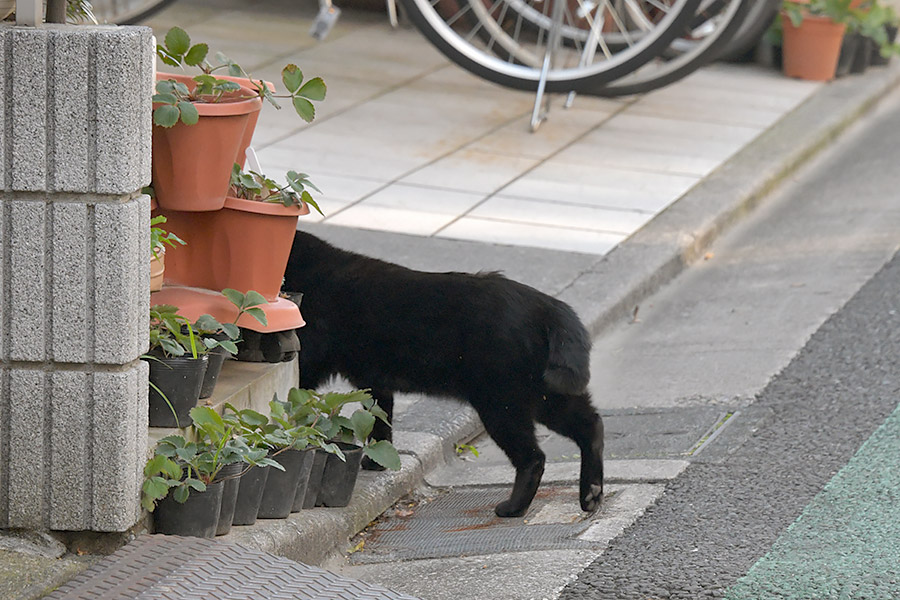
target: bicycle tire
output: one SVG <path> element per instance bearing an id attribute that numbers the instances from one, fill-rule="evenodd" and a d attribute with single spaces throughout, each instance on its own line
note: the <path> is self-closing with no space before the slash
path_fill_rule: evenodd
<path id="1" fill-rule="evenodd" d="M 745 54 L 756 46 L 762 36 L 775 18 L 782 4 L 782 0 L 758 0 L 756 4 L 746 18 L 744 26 L 720 52 L 719 60 L 734 60 Z"/>
<path id="2" fill-rule="evenodd" d="M 680 50 L 678 48 L 680 40 L 675 40 L 670 47 L 672 54 L 668 59 L 658 58 L 648 63 L 638 70 L 606 85 L 584 92 L 594 95 L 606 97 L 614 97 L 644 93 L 663 87 L 681 79 L 717 58 L 726 46 L 743 26 L 745 18 L 757 0 L 726 0 L 715 14 L 710 13 L 693 23 L 695 31 L 713 23 L 714 30 L 699 41 Z M 698 11 L 698 17 L 705 10 L 703 5 Z M 724 22 L 712 23 L 717 17 Z M 706 6 L 714 6 L 716 2 L 711 2 Z"/>
<path id="3" fill-rule="evenodd" d="M 533 65 L 518 64 L 514 61 L 501 59 L 488 48 L 483 48 L 473 43 L 474 36 L 471 31 L 468 40 L 456 33 L 437 10 L 438 0 L 402 0 L 407 16 L 419 30 L 435 47 L 456 64 L 478 76 L 503 86 L 521 90 L 534 91 L 538 88 L 541 70 Z M 701 0 L 673 0 L 668 11 L 654 27 L 626 50 L 619 52 L 611 59 L 579 66 L 559 69 L 553 68 L 549 71 L 545 89 L 549 92 L 580 91 L 590 85 L 596 85 L 618 78 L 650 60 L 666 48 L 672 40 L 680 34 L 693 16 Z M 503 29 L 498 23 L 487 23 L 478 18 L 480 26 L 493 27 L 496 33 Z M 483 0 L 468 0 L 469 8 Z M 515 0 L 496 0 L 498 4 Z"/>

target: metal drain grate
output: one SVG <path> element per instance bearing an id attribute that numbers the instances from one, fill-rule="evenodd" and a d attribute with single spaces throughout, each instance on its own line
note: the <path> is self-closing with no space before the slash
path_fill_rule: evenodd
<path id="1" fill-rule="evenodd" d="M 368 533 L 363 550 L 350 555 L 350 564 L 363 564 L 404 560 L 487 554 L 516 551 L 562 549 L 593 548 L 594 544 L 577 538 L 591 523 L 591 515 L 579 512 L 577 486 L 545 486 L 540 489 L 527 515 L 522 518 L 499 518 L 493 513 L 494 506 L 507 497 L 509 490 L 505 488 L 471 489 L 453 491 L 419 507 L 409 517 L 393 517 L 379 524 Z M 541 518 L 539 523 L 529 522 L 550 505 L 566 506 L 568 509 L 560 519 L 568 522 L 550 522 Z"/>

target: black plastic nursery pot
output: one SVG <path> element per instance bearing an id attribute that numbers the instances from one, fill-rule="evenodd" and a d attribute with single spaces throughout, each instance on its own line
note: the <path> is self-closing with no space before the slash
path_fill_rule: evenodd
<path id="1" fill-rule="evenodd" d="M 203 379 L 208 363 L 208 355 L 202 355 L 196 359 L 189 357 L 158 358 L 148 359 L 150 368 L 149 379 L 151 384 L 149 394 L 149 426 L 154 427 L 186 427 L 193 423 L 188 412 L 197 404 Z"/>
<path id="2" fill-rule="evenodd" d="M 864 72 L 871 64 L 872 51 L 875 46 L 874 42 L 870 38 L 861 35 L 861 39 L 858 46 L 852 63 L 850 69 L 850 74 L 859 74 Z"/>
<path id="3" fill-rule="evenodd" d="M 225 361 L 230 354 L 222 348 L 218 347 L 211 350 L 208 354 L 208 366 L 203 379 L 199 396 L 200 399 L 209 398 L 213 394 L 218 377 Z"/>
<path id="4" fill-rule="evenodd" d="M 238 476 L 247 465 L 243 462 L 229 464 L 222 468 L 217 476 L 216 480 L 223 483 L 223 491 L 221 507 L 217 525 L 215 535 L 224 535 L 230 532 L 234 515 L 237 497 L 241 480 Z"/>
<path id="5" fill-rule="evenodd" d="M 256 521 L 267 478 L 271 469 L 267 467 L 258 467 L 254 466 L 244 473 L 239 486 L 232 521 L 232 525 L 252 525 Z"/>
<path id="6" fill-rule="evenodd" d="M 339 442 L 337 443 L 347 460 L 343 461 L 336 455 L 330 454 L 327 457 L 322 479 L 321 488 L 317 497 L 316 506 L 335 507 L 344 507 L 349 504 L 357 479 L 363 454 L 361 446 Z"/>
<path id="7" fill-rule="evenodd" d="M 870 64 L 874 66 L 882 66 L 887 65 L 890 61 L 890 57 L 883 57 L 880 52 L 880 48 L 874 43 L 872 45 L 872 50 L 870 60 Z M 892 43 L 896 40 L 898 32 L 898 28 L 894 26 L 885 26 L 889 42 Z"/>
<path id="8" fill-rule="evenodd" d="M 321 484 L 328 453 L 318 447 L 314 452 L 314 458 L 312 462 L 309 475 L 305 486 L 299 484 L 295 494 L 293 507 L 291 512 L 297 512 L 302 509 L 309 509 L 315 506 L 319 492 L 321 488 Z"/>
<path id="9" fill-rule="evenodd" d="M 270 469 L 259 509 L 258 518 L 267 519 L 278 519 L 285 518 L 292 512 L 296 492 L 301 485 L 305 488 L 314 459 L 315 453 L 312 449 L 304 450 L 289 449 L 273 457 L 283 466 L 285 470 Z"/>
<path id="10" fill-rule="evenodd" d="M 192 489 L 185 503 L 178 503 L 171 493 L 160 501 L 153 513 L 155 532 L 161 534 L 211 538 L 215 535 L 221 507 L 224 484 L 219 482 L 208 484 L 205 492 L 198 492 Z"/>
<path id="11" fill-rule="evenodd" d="M 864 38 L 860 34 L 852 33 L 846 33 L 841 43 L 841 48 L 835 74 L 837 78 L 850 74 L 859 53 L 863 52 Z"/>

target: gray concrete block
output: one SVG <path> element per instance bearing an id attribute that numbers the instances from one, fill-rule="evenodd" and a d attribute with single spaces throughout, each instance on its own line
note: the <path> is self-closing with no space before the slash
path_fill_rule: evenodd
<path id="1" fill-rule="evenodd" d="M 47 524 L 45 518 L 45 478 L 47 466 L 45 460 L 45 437 L 47 430 L 45 417 L 48 413 L 46 405 L 47 392 L 44 371 L 36 369 L 21 369 L 13 368 L 8 371 L 9 398 L 8 424 L 9 430 L 7 495 L 9 504 L 7 526 L 12 528 L 43 529 Z"/>
<path id="2" fill-rule="evenodd" d="M 41 191 L 47 189 L 48 155 L 46 144 L 47 132 L 47 73 L 46 50 L 49 32 L 43 29 L 14 28 L 10 33 L 12 56 L 8 64 L 7 78 L 11 84 L 7 86 L 11 93 L 3 99 L 12 118 L 7 117 L 7 123 L 11 123 L 11 139 L 7 140 L 8 159 L 11 163 L 11 173 L 6 185 L 9 189 L 25 191 Z"/>
<path id="3" fill-rule="evenodd" d="M 92 453 L 92 374 L 87 371 L 58 371 L 50 373 L 50 401 L 51 411 L 50 448 L 50 477 L 49 528 L 56 530 L 85 530 L 90 528 L 90 493 L 93 473 L 92 460 L 96 458 Z"/>
<path id="4" fill-rule="evenodd" d="M 97 531 L 126 531 L 140 518 L 140 489 L 147 448 L 146 424 L 147 416 L 148 367 L 141 361 L 137 361 L 123 371 L 97 371 L 94 375 L 93 398 L 93 432 L 92 453 L 93 457 L 92 504 L 93 517 L 90 529 Z"/>
<path id="5" fill-rule="evenodd" d="M 7 210 L 7 203 L 0 197 L 0 361 L 4 360 L 7 356 L 7 345 L 5 332 L 9 331 L 9 326 L 6 320 L 7 311 L 8 295 L 4 286 L 4 267 L 7 263 L 8 251 L 6 241 L 6 235 L 5 230 L 10 220 Z M 0 162 L 0 174 L 3 171 L 2 162 Z M 2 159 L 2 150 L 0 150 L 0 159 Z"/>
<path id="6" fill-rule="evenodd" d="M 4 365 L 0 362 L 0 456 L 7 457 L 9 445 L 9 423 L 10 419 L 9 412 L 9 403 L 8 372 Z M 9 461 L 3 458 L 0 462 L 0 529 L 8 527 L 8 483 L 9 479 L 8 472 Z"/>
<path id="7" fill-rule="evenodd" d="M 88 191 L 92 189 L 91 153 L 96 150 L 92 149 L 91 131 L 93 95 L 89 92 L 89 53 L 91 38 L 87 35 L 78 35 L 51 29 L 47 56 L 49 81 L 53 82 L 49 110 L 49 157 L 53 166 L 48 175 L 48 190 Z"/>
<path id="8" fill-rule="evenodd" d="M 150 28 L 139 27 L 47 25 L 40 28 L 0 27 L 0 46 L 11 60 L 0 62 L 0 80 L 12 93 L 4 96 L 0 116 L 13 125 L 0 139 L 1 189 L 25 191 L 62 191 L 119 195 L 134 192 L 150 182 L 151 120 L 153 50 Z"/>
<path id="9" fill-rule="evenodd" d="M 5 126 L 0 128 L 0 190 L 7 189 L 7 159 L 8 153 L 6 145 L 8 141 Z M 4 57 L 8 56 L 7 47 L 10 40 L 10 35 L 11 28 L 0 23 L 0 56 Z M 6 90 L 6 83 L 8 78 L 7 69 L 4 65 L 0 65 L 0 90 Z M 7 103 L 5 96 L 0 102 L 0 123 L 6 123 Z"/>
<path id="10" fill-rule="evenodd" d="M 149 156 L 151 151 L 150 134 L 152 119 L 152 85 L 147 86 L 153 63 L 148 57 L 148 49 L 152 48 L 150 29 L 145 27 L 118 27 L 98 30 L 95 37 L 96 93 L 96 171 L 95 190 L 99 193 L 119 194 L 138 190 L 150 182 Z"/>
<path id="11" fill-rule="evenodd" d="M 7 353 L 1 358 L 18 361 L 41 361 L 45 359 L 47 317 L 45 307 L 48 289 L 46 280 L 47 256 L 44 242 L 47 217 L 47 205 L 40 201 L 9 201 L 9 242 L 7 248 L 8 283 L 9 293 L 6 318 L 9 327 Z"/>
<path id="12" fill-rule="evenodd" d="M 89 363 L 93 352 L 92 335 L 93 309 L 89 303 L 89 291 L 93 286 L 92 258 L 89 254 L 89 217 L 91 212 L 86 204 L 78 202 L 57 202 L 52 205 L 52 236 L 49 240 L 52 258 L 52 287 L 51 291 L 52 339 L 50 350 L 54 362 Z"/>
<path id="13" fill-rule="evenodd" d="M 94 308 L 94 361 L 103 364 L 126 364 L 145 352 L 148 346 L 149 286 L 148 250 L 149 246 L 149 199 L 146 195 L 125 202 L 96 204 L 94 216 L 94 287 L 91 301 Z"/>

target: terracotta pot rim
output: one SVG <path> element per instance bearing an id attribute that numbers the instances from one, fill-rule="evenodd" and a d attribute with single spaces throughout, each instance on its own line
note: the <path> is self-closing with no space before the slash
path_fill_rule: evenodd
<path id="1" fill-rule="evenodd" d="M 803 21 L 812 21 L 818 23 L 831 23 L 837 27 L 846 28 L 846 24 L 835 21 L 833 18 L 826 15 L 821 15 L 811 14 L 805 11 L 803 15 Z M 783 19 L 787 19 L 787 24 L 793 26 L 793 24 L 789 17 L 787 12 L 781 9 L 780 13 Z"/>
<path id="2" fill-rule="evenodd" d="M 308 214 L 310 211 L 309 207 L 305 202 L 300 206 L 293 206 L 287 207 L 281 204 L 277 203 L 249 200 L 228 196 L 225 199 L 224 208 L 245 212 L 277 216 L 296 217 Z"/>
<path id="3" fill-rule="evenodd" d="M 262 101 L 255 91 L 241 84 L 241 91 L 234 94 L 243 93 L 253 97 L 239 99 L 227 97 L 218 102 L 212 103 L 197 102 L 193 103 L 201 116 L 226 116 L 241 115 L 255 112 L 261 109 Z M 156 77 L 157 81 L 172 79 L 186 84 L 194 83 L 192 77 L 185 75 L 171 73 L 157 72 Z M 153 103 L 153 109 L 157 107 L 160 103 Z"/>

